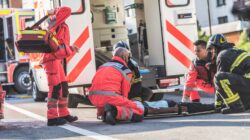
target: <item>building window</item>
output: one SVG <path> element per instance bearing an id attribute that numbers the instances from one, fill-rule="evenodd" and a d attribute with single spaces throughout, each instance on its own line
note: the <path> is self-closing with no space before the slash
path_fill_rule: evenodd
<path id="1" fill-rule="evenodd" d="M 218 17 L 218 23 L 221 24 L 229 22 L 228 21 L 228 17 L 226 16 L 222 16 L 224 17 Z"/>
<path id="2" fill-rule="evenodd" d="M 217 0 L 217 7 L 219 7 L 225 5 L 226 5 L 226 4 L 225 0 Z"/>

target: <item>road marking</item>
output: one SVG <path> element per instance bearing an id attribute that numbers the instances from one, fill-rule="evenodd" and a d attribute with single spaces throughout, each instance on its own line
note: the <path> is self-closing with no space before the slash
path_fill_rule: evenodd
<path id="1" fill-rule="evenodd" d="M 119 140 L 111 137 L 110 137 L 94 132 L 84 129 L 67 124 L 66 125 L 60 126 L 57 127 L 63 128 L 72 132 L 83 135 L 84 136 L 85 136 L 98 140 Z M 44 117 L 31 112 L 18 107 L 12 105 L 7 103 L 6 103 L 3 105 L 9 109 L 13 110 L 20 113 L 32 118 L 42 121 L 47 121 L 47 118 Z"/>

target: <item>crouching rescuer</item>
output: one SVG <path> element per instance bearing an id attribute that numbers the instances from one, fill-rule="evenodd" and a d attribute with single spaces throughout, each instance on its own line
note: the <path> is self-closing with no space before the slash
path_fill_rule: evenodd
<path id="1" fill-rule="evenodd" d="M 214 94 L 214 91 L 213 78 L 216 71 L 216 67 L 212 68 L 213 67 L 208 68 L 207 66 L 208 62 L 208 53 L 206 49 L 206 42 L 202 40 L 197 40 L 194 44 L 194 50 L 196 57 L 192 62 L 190 66 L 184 86 L 182 102 L 188 102 L 190 98 L 191 103 L 192 102 L 200 102 L 200 97 L 198 92 L 198 88 L 199 89 L 209 94 Z"/>
<path id="2" fill-rule="evenodd" d="M 215 105 L 218 112 L 221 111 L 223 114 L 236 113 L 242 112 L 250 108 L 250 80 L 250 54 L 243 50 L 235 48 L 234 44 L 227 42 L 227 41 L 222 34 L 216 34 L 210 37 L 207 48 L 212 54 L 212 59 L 216 60 L 217 72 L 214 79 L 215 85 L 216 93 Z"/>
<path id="3" fill-rule="evenodd" d="M 70 45 L 70 36 L 68 27 L 65 21 L 71 14 L 71 9 L 67 7 L 63 7 L 47 11 L 49 16 L 48 23 L 48 30 L 55 35 L 54 41 L 53 42 L 58 44 L 58 49 L 51 53 L 45 53 L 41 62 L 47 75 L 49 89 L 47 107 L 48 107 L 47 114 L 48 121 L 47 124 L 49 126 L 58 125 L 62 125 L 68 122 L 72 122 L 78 119 L 76 116 L 71 116 L 69 111 L 67 107 L 68 85 L 62 63 L 63 59 L 71 55 L 73 51 L 79 51 L 76 47 Z"/>

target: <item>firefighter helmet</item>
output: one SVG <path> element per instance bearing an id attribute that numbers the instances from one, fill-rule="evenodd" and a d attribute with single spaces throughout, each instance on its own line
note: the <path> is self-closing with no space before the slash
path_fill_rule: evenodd
<path id="1" fill-rule="evenodd" d="M 131 56 L 131 51 L 129 46 L 126 42 L 122 41 L 121 41 L 117 42 L 117 43 L 113 45 L 113 57 L 114 55 L 117 50 L 117 48 L 123 48 L 127 49 L 130 53 Z"/>
<path id="2" fill-rule="evenodd" d="M 127 49 L 129 51 L 130 51 L 130 47 L 129 46 L 126 42 L 122 41 L 117 42 L 113 47 L 113 51 L 114 50 L 120 47 Z"/>
<path id="3" fill-rule="evenodd" d="M 227 44 L 228 43 L 225 37 L 223 36 L 225 35 L 219 34 L 214 34 L 216 35 L 212 35 L 209 39 L 207 45 L 207 49 L 211 49 L 212 48 L 210 47 L 221 48 Z"/>

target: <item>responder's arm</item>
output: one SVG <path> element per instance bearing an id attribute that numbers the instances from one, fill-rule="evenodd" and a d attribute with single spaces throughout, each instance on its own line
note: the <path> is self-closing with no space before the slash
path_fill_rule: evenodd
<path id="1" fill-rule="evenodd" d="M 128 98 L 128 94 L 130 90 L 131 87 L 130 82 L 131 81 L 129 81 L 124 77 L 122 78 L 121 89 L 121 93 L 124 97 Z M 132 74 L 129 74 L 128 77 L 132 78 Z"/>
<path id="2" fill-rule="evenodd" d="M 189 71 L 187 75 L 186 81 L 185 84 L 187 86 L 191 86 L 192 88 L 195 84 L 197 77 L 198 73 L 195 68 L 194 64 L 192 63 L 190 66 Z"/>
<path id="3" fill-rule="evenodd" d="M 219 55 L 216 61 L 217 71 L 224 72 L 229 72 L 230 71 L 229 67 L 230 68 L 228 65 L 228 62 L 225 62 L 225 58 L 223 57 L 220 56 L 222 55 Z"/>

